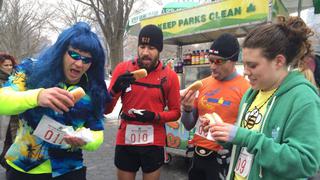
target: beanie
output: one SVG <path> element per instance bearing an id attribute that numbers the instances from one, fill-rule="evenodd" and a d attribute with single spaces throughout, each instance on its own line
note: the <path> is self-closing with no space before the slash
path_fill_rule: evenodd
<path id="1" fill-rule="evenodd" d="M 225 33 L 221 35 L 212 43 L 210 50 L 210 54 L 211 54 L 225 58 L 232 61 L 236 61 L 238 60 L 239 50 L 239 43 L 236 37 L 230 34 L 226 33 Z"/>
<path id="2" fill-rule="evenodd" d="M 162 51 L 163 47 L 163 35 L 162 30 L 158 27 L 154 25 L 148 25 L 144 27 L 140 30 L 138 41 L 138 45 L 142 45 L 141 44 L 153 46 L 160 52 Z"/>

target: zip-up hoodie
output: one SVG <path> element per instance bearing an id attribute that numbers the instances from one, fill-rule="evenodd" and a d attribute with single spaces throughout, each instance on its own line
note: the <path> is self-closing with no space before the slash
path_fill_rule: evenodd
<path id="1" fill-rule="evenodd" d="M 273 97 L 268 103 L 266 112 L 260 132 L 251 131 L 241 127 L 238 128 L 235 138 L 232 142 L 234 145 L 232 152 L 231 160 L 228 177 L 230 179 L 234 179 L 234 169 L 239 156 L 241 147 L 247 147 L 247 151 L 253 155 L 253 162 L 250 173 L 247 179 L 252 180 L 262 179 L 273 180 L 296 179 L 310 177 L 318 171 L 320 166 L 320 139 L 320 100 L 317 89 L 306 80 L 301 73 L 294 71 L 289 73 L 280 86 Z M 248 107 L 253 101 L 258 92 L 250 88 L 243 97 L 241 102 L 237 125 L 239 126 Z"/>

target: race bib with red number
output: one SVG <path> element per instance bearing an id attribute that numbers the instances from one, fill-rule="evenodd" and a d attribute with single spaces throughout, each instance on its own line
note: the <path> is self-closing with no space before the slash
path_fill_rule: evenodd
<path id="1" fill-rule="evenodd" d="M 213 137 L 212 138 L 211 133 L 205 133 L 203 129 L 204 128 L 203 124 L 202 124 L 200 119 L 198 119 L 196 124 L 195 127 L 196 129 L 195 134 L 196 134 L 211 141 L 215 141 Z"/>
<path id="2" fill-rule="evenodd" d="M 128 124 L 126 128 L 125 139 L 125 144 L 130 144 L 134 145 L 143 144 L 150 144 L 154 143 L 154 129 L 152 125 L 136 125 Z"/>
<path id="3" fill-rule="evenodd" d="M 244 178 L 247 177 L 251 169 L 251 167 L 253 160 L 253 154 L 251 154 L 247 152 L 247 148 L 243 147 L 241 150 L 236 166 L 234 170 L 235 174 L 240 176 Z"/>
<path id="4" fill-rule="evenodd" d="M 45 115 L 44 115 L 40 121 L 37 127 L 33 133 L 33 135 L 34 135 L 49 143 L 53 144 L 58 145 L 66 144 L 63 139 L 66 134 L 66 130 L 70 129 L 70 131 L 74 131 L 73 130 L 72 126 L 67 126 L 60 123 Z"/>

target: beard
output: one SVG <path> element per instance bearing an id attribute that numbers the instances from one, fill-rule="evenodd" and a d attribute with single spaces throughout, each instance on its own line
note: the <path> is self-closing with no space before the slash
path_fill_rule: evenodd
<path id="1" fill-rule="evenodd" d="M 157 67 L 159 58 L 159 55 L 158 55 L 153 58 L 153 59 L 148 56 L 138 56 L 138 61 L 137 59 L 138 65 L 141 68 L 143 68 L 147 70 L 147 72 L 151 72 L 152 71 Z M 150 63 L 147 63 L 149 64 L 144 63 L 144 61 L 150 61 Z"/>

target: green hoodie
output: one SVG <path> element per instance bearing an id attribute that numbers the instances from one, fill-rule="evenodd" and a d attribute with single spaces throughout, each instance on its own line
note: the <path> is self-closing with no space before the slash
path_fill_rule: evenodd
<path id="1" fill-rule="evenodd" d="M 251 180 L 265 179 L 269 180 L 296 179 L 310 177 L 314 175 L 319 169 L 320 165 L 320 117 L 320 99 L 316 88 L 307 81 L 301 73 L 294 71 L 289 73 L 276 92 L 273 98 L 269 101 L 263 123 L 261 126 L 261 132 L 251 131 L 240 126 L 232 143 L 234 144 L 231 157 L 228 178 L 234 180 L 234 170 L 240 151 L 241 147 L 247 147 L 247 151 L 254 155 L 253 162 L 248 179 Z M 240 105 L 241 109 L 238 117 L 237 126 L 239 126 L 243 117 L 244 112 L 248 109 L 247 105 L 252 103 L 258 91 L 249 89 L 243 97 Z"/>

